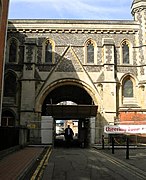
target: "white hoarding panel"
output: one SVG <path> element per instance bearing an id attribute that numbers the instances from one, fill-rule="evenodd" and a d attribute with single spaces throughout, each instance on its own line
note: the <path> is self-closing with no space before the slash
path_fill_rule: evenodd
<path id="1" fill-rule="evenodd" d="M 90 122 L 91 134 L 91 140 L 90 138 L 91 144 L 94 144 L 95 142 L 95 117 L 92 118 L 90 118 Z"/>
<path id="2" fill-rule="evenodd" d="M 52 144 L 53 142 L 53 118 L 50 116 L 42 116 L 41 125 L 41 143 L 44 144 Z"/>
<path id="3" fill-rule="evenodd" d="M 145 134 L 146 132 L 146 125 L 106 125 L 108 126 L 104 126 L 104 132 L 108 134 Z"/>

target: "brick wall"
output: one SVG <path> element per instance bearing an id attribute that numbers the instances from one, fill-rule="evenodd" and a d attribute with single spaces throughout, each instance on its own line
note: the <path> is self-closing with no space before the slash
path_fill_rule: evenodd
<path id="1" fill-rule="evenodd" d="M 120 122 L 120 124 L 132 124 L 130 125 L 134 124 L 137 125 L 140 124 L 138 125 L 142 124 L 146 124 L 146 113 L 142 112 L 120 112 L 119 116 Z"/>
<path id="2" fill-rule="evenodd" d="M 1 92 L 2 94 L 2 88 L 3 70 L 4 61 L 5 47 L 5 42 L 6 34 L 7 26 L 8 10 L 9 4 L 9 0 L 2 0 L 0 11 L 1 11 L 0 14 L 0 21 L 1 19 L 0 24 L 0 105 L 1 105 L 1 101 L 2 97 Z M 1 110 L 1 107 L 0 108 Z"/>

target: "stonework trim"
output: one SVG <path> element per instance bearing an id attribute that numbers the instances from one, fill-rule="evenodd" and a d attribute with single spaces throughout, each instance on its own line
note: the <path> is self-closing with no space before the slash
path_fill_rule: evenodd
<path id="1" fill-rule="evenodd" d="M 131 29 L 115 30 L 110 29 L 112 30 L 91 29 L 88 30 L 84 29 L 66 29 L 68 30 L 62 29 L 24 29 L 26 28 L 20 29 L 21 28 L 17 29 L 10 29 L 9 27 L 8 32 L 23 33 L 45 33 L 64 34 L 62 33 L 69 34 L 136 34 L 138 31 L 138 29 Z"/>
<path id="2" fill-rule="evenodd" d="M 87 92 L 92 98 L 95 105 L 98 105 L 99 103 L 99 99 L 97 99 L 96 93 L 94 89 L 84 82 L 79 80 L 73 79 L 62 79 L 60 80 L 59 80 L 50 84 L 47 86 L 46 87 L 46 88 L 41 90 L 41 91 L 36 97 L 36 105 L 35 110 L 37 111 L 41 111 L 42 105 L 46 97 L 51 91 L 60 86 L 65 85 L 73 85 L 78 86 L 85 89 L 86 92 L 87 90 Z"/>

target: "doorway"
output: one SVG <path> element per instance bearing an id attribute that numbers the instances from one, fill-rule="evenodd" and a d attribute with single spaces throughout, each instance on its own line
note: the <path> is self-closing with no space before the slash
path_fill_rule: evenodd
<path id="1" fill-rule="evenodd" d="M 62 147 L 66 146 L 65 137 L 65 130 L 68 126 L 69 125 L 72 130 L 74 134 L 73 133 L 73 138 L 71 144 L 72 147 L 76 147 L 79 146 L 78 137 L 78 124 L 79 120 L 75 119 L 71 120 L 72 119 L 67 120 L 68 119 L 64 120 L 55 120 L 55 129 L 54 144 L 55 147 Z"/>
<path id="2" fill-rule="evenodd" d="M 90 139 L 90 126 L 89 119 L 76 119 L 72 120 L 55 120 L 55 126 L 54 133 L 55 131 L 54 140 L 54 146 L 57 147 L 64 147 L 66 146 L 65 135 L 65 130 L 68 126 L 68 124 L 73 131 L 73 134 L 74 132 L 73 138 L 71 142 L 71 147 L 79 147 L 84 148 L 89 147 Z"/>

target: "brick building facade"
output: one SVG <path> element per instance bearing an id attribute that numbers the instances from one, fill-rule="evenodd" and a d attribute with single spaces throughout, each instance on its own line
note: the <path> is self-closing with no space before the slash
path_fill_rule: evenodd
<path id="1" fill-rule="evenodd" d="M 8 14 L 9 0 L 0 0 L 0 120 L 1 118 L 2 101 L 2 97 L 3 91 L 2 93 L 3 85 L 3 77 L 4 71 L 3 73 L 4 65 L 4 61 L 5 49 L 5 45 L 7 30 L 7 22 Z"/>
<path id="2" fill-rule="evenodd" d="M 93 111 L 89 108 L 93 106 L 99 106 L 95 115 L 88 113 L 87 117 L 81 116 L 82 111 L 76 111 L 76 118 L 82 119 L 89 119 L 91 128 L 89 130 L 93 137 L 92 143 L 99 142 L 102 136 L 104 124 L 146 124 L 146 90 L 145 86 L 146 82 L 146 30 L 145 26 L 146 22 L 146 2 L 143 0 L 134 0 L 132 4 L 131 10 L 134 20 L 104 20 L 106 21 L 94 20 L 9 20 L 7 43 L 7 47 L 5 71 L 5 82 L 3 108 L 3 115 L 2 124 L 14 126 L 19 125 L 27 126 L 31 128 L 31 133 L 32 141 L 37 142 L 41 142 L 40 131 L 41 115 L 57 115 L 53 114 L 53 110 L 46 111 L 47 105 L 56 105 L 61 102 L 66 101 L 71 101 L 79 105 L 85 105 L 89 107 L 88 110 Z M 68 116 L 64 114 L 62 109 L 59 115 L 62 119 L 66 119 Z"/>

